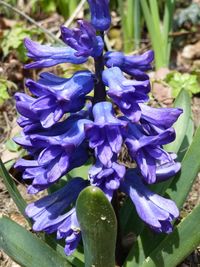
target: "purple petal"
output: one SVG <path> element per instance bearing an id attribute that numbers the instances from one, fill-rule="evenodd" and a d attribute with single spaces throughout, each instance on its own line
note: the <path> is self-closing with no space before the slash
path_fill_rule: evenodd
<path id="1" fill-rule="evenodd" d="M 27 38 L 24 39 L 24 44 L 27 50 L 28 51 L 27 56 L 35 60 L 35 62 L 25 65 L 25 68 L 41 68 L 53 66 L 58 64 L 67 62 L 70 63 L 77 64 L 81 64 L 87 61 L 87 58 L 83 57 L 77 57 L 73 54 L 75 54 L 75 50 L 69 47 L 53 47 L 46 45 L 42 45 Z"/>

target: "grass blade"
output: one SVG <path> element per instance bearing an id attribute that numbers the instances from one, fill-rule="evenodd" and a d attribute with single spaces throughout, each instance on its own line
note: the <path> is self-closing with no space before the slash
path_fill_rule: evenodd
<path id="1" fill-rule="evenodd" d="M 169 34 L 172 30 L 173 22 L 173 18 L 175 6 L 175 0 L 167 0 L 165 3 L 164 19 L 163 22 L 163 31 L 164 43 L 166 47 L 165 50 L 166 56 L 166 60 L 168 63 L 169 64 L 170 55 L 171 47 L 172 38 L 169 37 Z"/>
<path id="2" fill-rule="evenodd" d="M 4 183 L 5 184 L 8 191 L 10 195 L 14 201 L 20 212 L 24 215 L 24 211 L 26 206 L 26 202 L 25 201 L 22 197 L 15 183 L 10 175 L 6 169 L 3 163 L 0 158 L 0 175 L 3 179 Z"/>
<path id="3" fill-rule="evenodd" d="M 183 160 L 182 163 L 182 168 L 180 174 L 175 177 L 170 187 L 171 188 L 168 188 L 166 192 L 170 197 L 170 198 L 174 200 L 179 208 L 181 208 L 184 203 L 191 188 L 195 180 L 200 169 L 200 148 L 199 150 L 200 142 L 200 127 L 199 127 L 196 132 L 192 143 L 190 147 L 185 155 Z"/>

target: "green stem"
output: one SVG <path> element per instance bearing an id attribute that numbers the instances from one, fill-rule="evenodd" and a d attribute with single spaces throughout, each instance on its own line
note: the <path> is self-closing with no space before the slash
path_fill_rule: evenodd
<path id="1" fill-rule="evenodd" d="M 163 32 L 161 30 L 161 21 L 159 15 L 159 13 L 158 4 L 156 0 L 149 1 L 150 4 L 148 6 L 148 1 L 146 0 L 141 0 L 141 4 L 146 23 L 150 36 L 152 43 L 153 48 L 155 52 L 155 57 L 156 69 L 158 69 L 162 67 L 167 67 L 168 65 L 168 61 L 167 63 L 166 56 L 165 41 Z"/>
<path id="2" fill-rule="evenodd" d="M 175 0 L 167 0 L 165 4 L 164 20 L 163 24 L 163 28 L 164 42 L 166 46 L 165 50 L 166 56 L 166 61 L 168 64 L 169 66 L 169 62 L 171 49 L 172 38 L 169 37 L 169 34 L 172 30 L 173 21 L 173 17 L 175 5 Z"/>
<path id="3" fill-rule="evenodd" d="M 141 18 L 140 9 L 140 2 L 139 0 L 135 0 L 134 3 L 134 47 L 135 49 L 139 49 L 140 44 L 141 28 L 141 20 L 140 16 Z"/>

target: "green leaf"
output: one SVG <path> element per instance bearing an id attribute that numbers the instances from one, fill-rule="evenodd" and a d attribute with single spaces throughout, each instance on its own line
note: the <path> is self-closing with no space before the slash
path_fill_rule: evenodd
<path id="1" fill-rule="evenodd" d="M 130 233 L 131 232 L 137 235 L 141 233 L 143 229 L 144 225 L 140 218 L 139 217 L 131 200 L 128 198 L 123 205 L 120 210 L 120 214 L 119 212 L 120 218 L 120 228 L 124 236 Z"/>
<path id="2" fill-rule="evenodd" d="M 68 267 L 73 266 L 63 257 L 62 257 L 40 239 L 16 223 L 11 220 L 4 217 L 0 219 L 0 248 L 4 250 L 5 253 L 9 255 L 12 259 L 24 267 L 53 267 L 57 266 Z"/>
<path id="3" fill-rule="evenodd" d="M 171 234 L 166 237 L 159 245 L 149 256 L 144 262 L 139 265 L 141 267 L 169 267 L 176 266 L 186 257 L 199 245 L 200 241 L 199 220 L 200 222 L 200 204 L 184 219 L 182 221 L 174 230 Z M 127 267 L 138 266 L 132 263 L 125 265 Z"/>
<path id="4" fill-rule="evenodd" d="M 5 84 L 0 81 L 0 105 L 4 103 L 5 100 L 9 99 L 9 95 L 7 91 L 7 87 L 6 84 Z"/>
<path id="5" fill-rule="evenodd" d="M 26 207 L 26 203 L 24 199 L 22 197 L 16 185 L 11 176 L 10 176 L 3 163 L 0 158 L 0 176 L 2 177 L 8 191 L 10 195 L 14 201 L 20 212 L 24 215 L 25 207 Z"/>
<path id="6" fill-rule="evenodd" d="M 17 90 L 17 85 L 11 81 L 10 81 L 5 78 L 1 78 L 0 76 L 0 105 L 4 103 L 5 101 L 5 100 L 9 99 L 8 89 L 14 88 L 13 89 Z"/>
<path id="7" fill-rule="evenodd" d="M 52 0 L 42 0 L 41 3 L 42 10 L 46 13 L 48 13 L 55 12 L 56 10 L 56 1 Z"/>
<path id="8" fill-rule="evenodd" d="M 6 57 L 9 53 L 10 51 L 14 50 L 18 51 L 18 55 L 20 56 L 20 59 L 24 59 L 23 60 L 27 58 L 25 54 L 26 54 L 26 50 L 24 49 L 23 42 L 24 38 L 33 36 L 34 34 L 38 34 L 40 33 L 40 29 L 39 31 L 38 28 L 27 29 L 24 25 L 17 23 L 19 24 L 15 24 L 10 30 L 5 30 L 3 36 L 2 41 L 1 39 L 0 45 L 1 45 L 4 57 Z"/>
<path id="9" fill-rule="evenodd" d="M 192 118 L 190 118 L 187 129 L 185 135 L 185 136 L 182 143 L 180 148 L 178 152 L 178 161 L 181 162 L 184 156 L 187 151 L 193 140 L 194 130 L 194 123 Z"/>
<path id="10" fill-rule="evenodd" d="M 175 141 L 164 147 L 169 151 L 177 153 L 179 150 L 186 134 L 189 122 L 189 121 L 191 118 L 191 101 L 188 93 L 184 90 L 182 90 L 176 99 L 174 105 L 174 107 L 181 108 L 183 109 L 183 114 L 179 117 L 177 121 L 173 126 L 176 132 L 176 137 Z"/>
<path id="11" fill-rule="evenodd" d="M 149 254 L 150 253 L 149 249 L 149 245 L 151 245 L 152 240 L 153 240 L 150 232 L 145 228 L 145 231 L 143 231 L 142 235 L 138 236 L 137 240 L 134 243 L 134 245 L 129 253 L 127 258 L 123 266 L 126 267 L 140 267 L 141 265 Z"/>
<path id="12" fill-rule="evenodd" d="M 140 2 L 142 9 L 144 18 L 147 26 L 148 32 L 149 33 L 152 45 L 155 52 L 155 61 L 156 69 L 158 69 L 162 67 L 167 67 L 169 63 L 170 52 L 171 48 L 171 40 L 169 37 L 169 33 L 171 30 L 171 28 L 172 24 L 168 21 L 173 17 L 174 8 L 174 4 L 172 0 L 169 3 L 169 0 L 165 1 L 165 7 L 164 18 L 160 18 L 159 9 L 159 5 L 160 1 L 152 0 L 140 0 Z"/>
<path id="13" fill-rule="evenodd" d="M 176 176 L 170 186 L 170 188 L 168 188 L 166 192 L 170 197 L 170 198 L 174 200 L 179 208 L 181 208 L 184 203 L 193 184 L 195 180 L 200 169 L 200 148 L 199 150 L 200 144 L 200 127 L 199 127 L 196 132 L 192 143 L 190 147 L 184 157 L 180 174 L 176 175 Z"/>
<path id="14" fill-rule="evenodd" d="M 84 257 L 83 253 L 79 252 L 78 249 L 75 250 L 72 255 L 68 256 L 66 256 L 66 254 L 64 252 L 65 241 L 61 240 L 55 240 L 55 235 L 53 235 L 45 234 L 45 236 L 44 241 L 52 248 L 63 257 L 67 259 L 67 261 L 73 265 L 73 266 L 80 267 L 84 267 Z M 60 244 L 61 243 L 63 244 Z"/>
<path id="15" fill-rule="evenodd" d="M 76 210 L 78 219 L 82 233 L 83 242 L 84 246 L 85 262 L 85 266 L 88 267 L 94 266 L 97 267 L 115 267 L 115 248 L 116 244 L 117 224 L 115 213 L 110 203 L 107 198 L 104 194 L 99 188 L 95 187 L 89 186 L 82 191 L 79 196 L 77 200 L 76 206 Z"/>
<path id="16" fill-rule="evenodd" d="M 92 164 L 91 160 L 88 160 L 86 164 L 80 167 L 76 168 L 69 172 L 70 177 L 82 177 L 84 179 L 88 179 L 88 172 L 90 168 L 92 165 Z"/>
<path id="17" fill-rule="evenodd" d="M 173 72 L 172 72 L 167 75 L 165 81 L 169 84 L 172 89 L 172 93 L 173 97 L 177 97 L 177 96 L 183 89 L 187 91 L 189 94 L 191 96 L 200 92 L 200 84 L 199 84 L 197 75 L 193 74 L 185 73 L 185 74 L 175 71 Z"/>

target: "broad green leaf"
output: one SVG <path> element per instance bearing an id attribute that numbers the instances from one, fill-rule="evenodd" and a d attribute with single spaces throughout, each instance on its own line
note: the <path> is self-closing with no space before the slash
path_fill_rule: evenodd
<path id="1" fill-rule="evenodd" d="M 192 118 L 190 118 L 187 129 L 186 133 L 180 148 L 178 152 L 178 161 L 181 162 L 184 156 L 192 142 L 194 133 L 194 122 Z"/>
<path id="2" fill-rule="evenodd" d="M 173 126 L 176 132 L 176 137 L 175 141 L 164 147 L 169 151 L 172 151 L 176 153 L 178 152 L 180 148 L 188 128 L 189 121 L 191 117 L 191 101 L 188 93 L 184 90 L 182 90 L 176 99 L 174 105 L 174 107 L 181 108 L 183 109 L 183 114 L 178 118 L 177 122 Z"/>
<path id="3" fill-rule="evenodd" d="M 144 260 L 144 262 L 139 265 L 141 267 L 171 267 L 176 266 L 186 257 L 199 245 L 200 241 L 199 220 L 200 222 L 200 204 L 184 219 L 182 221 L 174 230 L 171 234 L 166 237 L 159 245 L 149 256 L 149 257 Z M 138 266 L 132 263 L 125 265 L 127 267 Z"/>
<path id="4" fill-rule="evenodd" d="M 140 218 L 139 217 L 131 200 L 129 199 L 127 199 L 123 205 L 120 210 L 119 217 L 120 215 L 120 228 L 124 236 L 131 232 L 137 235 L 141 233 L 143 229 L 144 225 Z"/>
<path id="5" fill-rule="evenodd" d="M 152 242 L 155 240 L 151 237 L 153 237 L 153 233 L 151 232 L 145 226 L 145 228 L 141 235 L 137 238 L 136 242 L 134 242 L 134 245 L 129 253 L 127 258 L 123 266 L 124 267 L 140 267 L 141 265 L 145 260 L 148 256 L 152 248 Z M 153 246 L 154 249 L 156 247 L 154 246 Z"/>
<path id="6" fill-rule="evenodd" d="M 82 191 L 79 196 L 77 200 L 76 206 L 76 210 L 78 219 L 82 233 L 83 242 L 84 246 L 85 262 L 85 267 L 89 267 L 93 266 L 98 267 L 115 267 L 115 252 L 117 229 L 117 223 L 114 210 L 113 210 L 112 206 L 105 195 L 99 188 L 95 187 L 89 186 Z"/>
<path id="7" fill-rule="evenodd" d="M 3 163 L 0 158 L 0 176 L 2 177 L 8 191 L 10 195 L 14 201 L 20 212 L 24 215 L 24 211 L 26 206 L 26 202 L 25 201 L 22 197 L 16 185 L 11 176 L 10 176 Z"/>
<path id="8" fill-rule="evenodd" d="M 174 178 L 170 186 L 171 187 L 166 190 L 167 195 L 169 195 L 171 199 L 175 201 L 178 207 L 181 208 L 184 203 L 193 184 L 195 180 L 200 169 L 200 127 L 199 127 L 196 132 L 192 143 L 190 147 L 184 157 L 182 164 L 181 172 Z"/>
<path id="9" fill-rule="evenodd" d="M 56 267 L 68 267 L 72 266 L 65 258 L 61 256 L 57 253 L 50 247 L 37 237 L 16 223 L 11 220 L 4 217 L 0 219 L 0 248 L 7 254 L 15 261 L 24 267 Z"/>
<path id="10" fill-rule="evenodd" d="M 80 267 L 84 267 L 84 257 L 83 253 L 79 252 L 79 250 L 77 249 L 74 251 L 72 255 L 68 256 L 66 256 L 66 254 L 64 252 L 65 241 L 63 240 L 56 240 L 56 236 L 54 235 L 45 234 L 44 241 L 59 254 L 63 257 L 67 259 L 67 261 L 73 265 L 73 266 Z"/>

